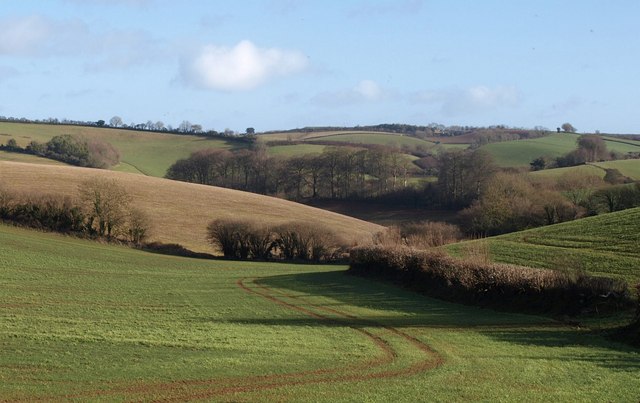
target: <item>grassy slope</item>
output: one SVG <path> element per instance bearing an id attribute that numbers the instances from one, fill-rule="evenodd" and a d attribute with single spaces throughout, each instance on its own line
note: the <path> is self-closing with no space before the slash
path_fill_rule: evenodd
<path id="1" fill-rule="evenodd" d="M 529 230 L 476 241 L 466 242 L 449 246 L 449 250 L 456 251 L 464 255 L 466 249 L 483 242 L 488 243 L 491 257 L 496 261 L 536 267 L 544 267 L 563 270 L 572 270 L 583 267 L 587 272 L 597 275 L 622 278 L 633 284 L 640 283 L 640 208 L 627 210 Z"/>
<path id="2" fill-rule="evenodd" d="M 529 173 L 531 176 L 539 178 L 557 178 L 563 175 L 568 174 L 579 173 L 583 175 L 594 175 L 599 177 L 604 178 L 606 171 L 600 167 L 589 164 L 590 165 L 582 165 L 570 167 L 558 168 L 535 171 Z"/>
<path id="3" fill-rule="evenodd" d="M 554 158 L 560 156 L 569 152 L 576 148 L 576 141 L 580 135 L 562 133 L 564 134 L 554 134 L 541 138 L 526 140 L 519 140 L 495 143 L 489 144 L 481 147 L 493 155 L 499 165 L 504 166 L 529 166 L 529 163 L 534 159 L 541 156 L 548 156 Z M 640 142 L 635 142 L 628 140 L 623 142 L 619 141 L 608 140 L 605 137 L 607 148 L 612 151 L 617 151 L 623 153 L 640 151 Z"/>
<path id="4" fill-rule="evenodd" d="M 4 143 L 12 137 L 23 147 L 33 140 L 43 143 L 57 135 L 66 134 L 82 135 L 88 137 L 97 137 L 112 144 L 120 151 L 122 164 L 115 169 L 127 172 L 137 172 L 152 176 L 163 177 L 170 165 L 178 159 L 188 157 L 192 151 L 207 148 L 231 148 L 235 145 L 219 139 L 207 139 L 202 137 L 177 135 L 163 133 L 147 132 L 104 128 L 58 125 L 27 124 L 0 122 L 0 134 L 9 134 L 9 136 L 0 136 L 0 140 Z"/>
<path id="5" fill-rule="evenodd" d="M 630 160 L 625 160 L 611 161 L 595 163 L 593 165 L 603 168 L 611 168 L 618 169 L 622 174 L 631 178 L 635 180 L 640 180 L 640 159 L 632 159 Z"/>
<path id="6" fill-rule="evenodd" d="M 476 401 L 634 401 L 640 393 L 640 351 L 610 342 L 582 328 L 563 326 L 538 317 L 500 313 L 436 301 L 387 285 L 345 275 L 341 267 L 202 261 L 158 255 L 47 234 L 0 226 L 0 350 L 0 397 L 13 400 L 153 400 L 284 401 Z M 242 278 L 250 291 L 243 291 L 237 284 Z"/>
<path id="7" fill-rule="evenodd" d="M 304 155 L 309 154 L 320 154 L 325 150 L 325 146 L 321 145 L 307 144 L 296 144 L 292 145 L 285 145 L 268 147 L 267 149 L 269 154 L 273 156 L 291 157 Z"/>
<path id="8" fill-rule="evenodd" d="M 315 136 L 311 138 L 307 138 L 305 140 L 356 143 L 382 145 L 393 146 L 416 146 L 421 145 L 430 148 L 434 146 L 434 143 L 413 137 L 395 134 L 379 133 L 355 132 L 354 133 L 338 134 L 328 134 L 324 136 Z"/>
<path id="9" fill-rule="evenodd" d="M 29 192 L 36 188 L 41 193 L 76 195 L 79 185 L 87 179 L 98 176 L 114 178 L 127 188 L 136 205 L 148 214 L 152 225 L 151 232 L 151 239 L 167 242 L 179 243 L 190 249 L 209 252 L 211 248 L 206 241 L 206 226 L 212 219 L 228 217 L 254 217 L 259 221 L 274 224 L 297 220 L 327 225 L 348 240 L 371 239 L 371 234 L 381 230 L 379 226 L 359 220 L 276 198 L 232 190 L 110 171 L 62 166 L 51 166 L 5 162 L 0 162 L 0 184 L 11 190 L 22 192 Z"/>

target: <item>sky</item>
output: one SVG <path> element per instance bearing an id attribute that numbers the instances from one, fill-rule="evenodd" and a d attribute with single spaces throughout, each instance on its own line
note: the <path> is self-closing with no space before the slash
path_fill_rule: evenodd
<path id="1" fill-rule="evenodd" d="M 35 119 L 51 118 L 92 121 L 120 116 L 126 124 L 161 121 L 176 128 L 184 119 L 207 129 L 244 131 L 249 126 L 261 131 L 317 126 L 350 126 L 389 123 L 489 126 L 496 125 L 531 128 L 539 125 L 552 130 L 568 121 L 581 132 L 640 133 L 640 36 L 637 23 L 640 2 L 636 0 L 467 0 L 248 0 L 244 1 L 150 0 L 0 0 L 0 116 Z"/>

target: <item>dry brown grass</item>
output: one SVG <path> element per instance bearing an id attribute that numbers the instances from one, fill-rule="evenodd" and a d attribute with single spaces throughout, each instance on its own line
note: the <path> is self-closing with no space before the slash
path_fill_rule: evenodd
<path id="1" fill-rule="evenodd" d="M 58 194 L 77 197 L 79 185 L 90 178 L 101 177 L 116 179 L 130 193 L 134 205 L 149 216 L 151 227 L 149 240 L 167 243 L 177 243 L 197 252 L 211 252 L 212 248 L 207 239 L 207 225 L 213 220 L 221 218 L 236 218 L 251 219 L 258 223 L 277 225 L 293 221 L 304 221 L 311 226 L 321 224 L 330 228 L 351 244 L 370 242 L 374 233 L 381 231 L 383 227 L 353 218 L 276 198 L 228 189 L 185 183 L 139 175 L 94 169 L 63 166 L 52 166 L 0 161 L 0 184 L 10 192 L 29 193 L 36 191 L 53 195 Z"/>

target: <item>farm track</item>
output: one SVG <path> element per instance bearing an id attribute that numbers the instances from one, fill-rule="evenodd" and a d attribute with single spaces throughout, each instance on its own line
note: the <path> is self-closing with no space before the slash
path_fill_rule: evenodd
<path id="1" fill-rule="evenodd" d="M 236 378 L 224 378 L 153 383 L 143 383 L 62 396 L 54 396 L 29 398 L 28 401 L 47 401 L 95 399 L 101 397 L 123 397 L 129 401 L 149 401 L 168 402 L 210 399 L 240 393 L 248 393 L 284 387 L 291 387 L 317 384 L 355 382 L 415 375 L 436 368 L 444 363 L 444 359 L 428 345 L 415 337 L 399 329 L 369 320 L 332 308 L 313 303 L 298 296 L 291 296 L 258 283 L 253 279 L 240 279 L 235 284 L 244 292 L 261 297 L 271 302 L 304 314 L 323 323 L 351 328 L 369 340 L 381 353 L 375 358 L 364 362 L 351 365 L 297 372 Z M 412 353 L 401 357 L 399 352 L 389 341 L 401 341 L 411 346 Z"/>

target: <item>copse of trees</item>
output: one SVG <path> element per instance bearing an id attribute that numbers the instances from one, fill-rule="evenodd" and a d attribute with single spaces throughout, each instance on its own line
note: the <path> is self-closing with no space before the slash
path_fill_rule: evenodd
<path id="1" fill-rule="evenodd" d="M 120 157 L 118 150 L 109 143 L 96 138 L 89 139 L 79 136 L 65 134 L 52 137 L 47 143 L 39 143 L 35 141 L 31 141 L 25 148 L 20 147 L 13 138 L 9 140 L 5 146 L 0 146 L 0 148 L 8 151 L 26 153 L 60 161 L 77 166 L 107 169 L 119 163 Z"/>
<path id="2" fill-rule="evenodd" d="M 486 188 L 488 182 L 498 170 L 494 161 L 490 154 L 483 150 L 466 151 L 458 150 L 442 152 L 438 156 L 438 179 L 437 184 L 442 206 L 454 208 L 463 208 L 469 206 L 472 202 L 480 197 Z"/>
<path id="3" fill-rule="evenodd" d="M 339 199 L 372 197 L 401 189 L 407 186 L 407 179 L 411 165 L 401 154 L 383 146 L 370 149 L 341 148 L 327 148 L 322 154 L 308 155 L 285 159 L 268 156 L 264 149 L 258 148 L 233 152 L 228 150 L 210 149 L 195 152 L 188 158 L 180 160 L 169 168 L 166 177 L 172 179 L 286 197 L 291 199 L 324 198 Z"/>

